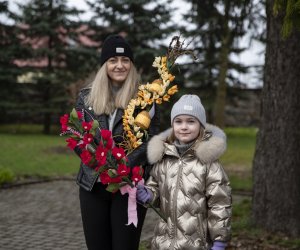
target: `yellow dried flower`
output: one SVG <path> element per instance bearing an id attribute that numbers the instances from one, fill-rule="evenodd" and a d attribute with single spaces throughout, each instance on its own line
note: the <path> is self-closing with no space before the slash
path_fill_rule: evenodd
<path id="1" fill-rule="evenodd" d="M 163 101 L 169 101 L 170 97 L 170 95 L 167 95 L 167 94 L 163 96 Z"/>
<path id="2" fill-rule="evenodd" d="M 137 138 L 139 138 L 143 137 L 144 134 L 139 131 L 138 131 L 136 135 Z"/>
<path id="3" fill-rule="evenodd" d="M 168 91 L 167 90 L 168 95 L 174 95 L 177 91 L 178 93 L 178 89 L 177 85 L 172 86 Z"/>
<path id="4" fill-rule="evenodd" d="M 124 128 L 125 131 L 130 131 L 130 126 L 126 125 Z"/>
<path id="5" fill-rule="evenodd" d="M 169 81 L 172 82 L 175 78 L 176 77 L 171 74 L 169 74 Z"/>
<path id="6" fill-rule="evenodd" d="M 160 65 L 161 57 L 155 57 L 155 59 L 152 65 L 154 67 L 159 67 Z"/>
<path id="7" fill-rule="evenodd" d="M 157 98 L 155 102 L 158 104 L 161 104 L 162 102 L 162 98 L 158 98 L 158 100 Z"/>

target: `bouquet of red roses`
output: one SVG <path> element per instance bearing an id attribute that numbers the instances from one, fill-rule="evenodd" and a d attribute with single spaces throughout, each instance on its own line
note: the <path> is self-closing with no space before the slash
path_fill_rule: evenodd
<path id="1" fill-rule="evenodd" d="M 60 117 L 61 129 L 61 135 L 69 135 L 69 139 L 66 139 L 67 145 L 72 151 L 75 147 L 79 147 L 81 150 L 80 158 L 84 164 L 94 169 L 99 175 L 102 183 L 108 185 L 107 190 L 111 192 L 115 192 L 128 183 L 132 188 L 140 181 L 142 180 L 143 170 L 139 165 L 132 168 L 127 167 L 127 158 L 123 148 L 115 146 L 113 142 L 111 131 L 107 130 L 100 130 L 98 121 L 94 120 L 90 122 L 86 122 L 82 120 L 83 114 L 79 111 L 73 109 L 69 116 L 67 113 Z M 94 137 L 98 129 L 101 139 L 98 145 L 95 142 Z"/>
<path id="2" fill-rule="evenodd" d="M 101 130 L 98 121 L 94 120 L 90 122 L 84 122 L 82 113 L 73 109 L 70 114 L 65 114 L 60 117 L 61 129 L 61 135 L 70 135 L 66 140 L 68 147 L 73 150 L 77 147 L 81 148 L 80 158 L 84 164 L 94 169 L 97 174 L 98 172 L 102 183 L 107 185 L 106 189 L 110 192 L 115 192 L 119 190 L 123 194 L 128 193 L 129 197 L 128 202 L 128 225 L 132 223 L 137 227 L 136 200 L 136 185 L 139 183 L 144 181 L 142 177 L 143 173 L 142 167 L 136 166 L 132 168 L 128 167 L 126 154 L 123 148 L 115 146 L 112 137 L 111 131 L 107 130 Z M 97 145 L 95 141 L 95 136 L 98 131 L 100 134 L 100 141 Z"/>

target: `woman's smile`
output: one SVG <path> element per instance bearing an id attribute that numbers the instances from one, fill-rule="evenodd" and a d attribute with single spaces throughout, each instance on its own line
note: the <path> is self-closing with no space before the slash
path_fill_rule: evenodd
<path id="1" fill-rule="evenodd" d="M 120 56 L 115 56 L 117 57 L 112 57 L 108 60 L 107 61 L 107 73 L 113 84 L 123 84 L 127 77 L 131 67 L 131 62 L 129 58 L 128 57 Z"/>

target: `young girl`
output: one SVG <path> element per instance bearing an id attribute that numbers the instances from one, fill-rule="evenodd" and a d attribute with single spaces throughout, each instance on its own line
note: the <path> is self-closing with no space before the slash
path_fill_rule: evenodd
<path id="1" fill-rule="evenodd" d="M 199 97 L 195 95 L 183 95 L 174 105 L 171 112 L 171 120 L 172 128 L 152 138 L 148 144 L 147 154 L 150 163 L 154 165 L 149 178 L 145 186 L 139 185 L 137 192 L 137 200 L 142 203 L 159 201 L 161 213 L 166 217 L 167 221 L 160 219 L 155 228 L 151 249 L 167 250 L 196 250 L 203 249 L 224 250 L 230 238 L 231 222 L 231 190 L 228 178 L 218 159 L 224 152 L 226 148 L 226 137 L 223 131 L 215 126 L 206 123 L 205 109 L 202 105 Z"/>

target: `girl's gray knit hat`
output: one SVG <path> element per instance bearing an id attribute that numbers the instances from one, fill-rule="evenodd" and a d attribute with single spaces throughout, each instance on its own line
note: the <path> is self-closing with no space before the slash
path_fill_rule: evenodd
<path id="1" fill-rule="evenodd" d="M 171 124 L 172 124 L 175 117 L 179 115 L 190 115 L 196 117 L 205 128 L 206 124 L 206 115 L 205 110 L 201 102 L 200 98 L 196 95 L 183 95 L 173 106 L 171 112 Z"/>

